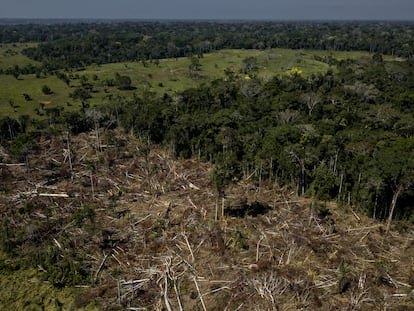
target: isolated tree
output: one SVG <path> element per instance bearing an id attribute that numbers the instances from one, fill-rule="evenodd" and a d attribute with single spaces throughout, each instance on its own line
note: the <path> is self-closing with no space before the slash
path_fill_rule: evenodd
<path id="1" fill-rule="evenodd" d="M 46 95 L 49 95 L 53 93 L 49 86 L 45 85 L 43 85 L 41 91 L 42 89 L 42 93 Z"/>
<path id="2" fill-rule="evenodd" d="M 82 87 L 74 89 L 74 92 L 69 95 L 70 97 L 76 100 L 79 99 L 83 101 L 85 101 L 90 98 L 92 97 L 90 91 L 87 89 L 83 87 Z"/>
<path id="3" fill-rule="evenodd" d="M 20 69 L 18 65 L 15 65 L 13 69 L 12 74 L 17 81 L 20 74 Z"/>
<path id="4" fill-rule="evenodd" d="M 24 93 L 22 94 L 26 102 L 27 101 L 32 101 L 32 97 L 28 94 L 26 93 Z"/>
<path id="5" fill-rule="evenodd" d="M 189 70 L 189 74 L 190 78 L 195 79 L 199 78 L 200 77 L 199 72 L 201 69 L 201 65 L 198 57 L 194 56 L 193 55 L 190 59 Z"/>
<path id="6" fill-rule="evenodd" d="M 121 90 L 131 90 L 132 88 L 131 86 L 132 82 L 131 78 L 128 76 L 120 75 L 117 73 L 115 77 L 115 85 Z"/>

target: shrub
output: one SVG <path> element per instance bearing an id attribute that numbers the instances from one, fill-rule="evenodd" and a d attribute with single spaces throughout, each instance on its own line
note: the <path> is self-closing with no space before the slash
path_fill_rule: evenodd
<path id="1" fill-rule="evenodd" d="M 51 89 L 47 85 L 43 85 L 41 91 L 42 89 L 42 93 L 46 95 L 49 95 L 53 93 Z"/>

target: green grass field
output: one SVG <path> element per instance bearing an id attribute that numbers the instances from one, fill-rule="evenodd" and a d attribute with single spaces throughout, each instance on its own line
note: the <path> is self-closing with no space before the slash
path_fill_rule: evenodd
<path id="1" fill-rule="evenodd" d="M 0 289 L 0 310 L 76 310 L 93 311 L 99 309 L 92 303 L 81 306 L 79 302 L 84 294 L 83 290 L 79 288 L 66 288 L 58 289 L 40 279 L 41 273 L 33 269 L 16 269 L 7 270 L 15 265 L 0 251 Z M 74 301 L 77 296 L 78 302 Z"/>
<path id="2" fill-rule="evenodd" d="M 39 65 L 40 63 L 30 59 L 21 53 L 23 49 L 30 47 L 35 47 L 38 43 L 27 43 L 23 44 L 0 44 L 0 69 L 6 69 L 17 65 L 20 67 L 24 67 L 30 64 Z"/>
<path id="3" fill-rule="evenodd" d="M 146 66 L 139 62 L 118 63 L 101 65 L 92 65 L 81 71 L 71 72 L 72 78 L 69 86 L 54 76 L 42 77 L 38 78 L 33 75 L 21 75 L 18 80 L 9 75 L 0 75 L 0 115 L 7 115 L 13 117 L 25 114 L 29 115 L 33 118 L 41 118 L 45 115 L 40 106 L 50 107 L 63 106 L 65 111 L 74 110 L 79 108 L 81 104 L 79 100 L 74 100 L 69 96 L 80 83 L 79 77 L 86 76 L 93 87 L 92 97 L 89 101 L 91 106 L 100 104 L 108 101 L 108 96 L 140 94 L 145 91 L 151 91 L 161 94 L 178 92 L 225 76 L 224 70 L 231 67 L 234 72 L 239 72 L 244 59 L 254 56 L 257 60 L 257 76 L 264 78 L 283 75 L 290 69 L 294 67 L 299 68 L 305 77 L 317 73 L 323 73 L 328 70 L 329 65 L 314 58 L 331 56 L 338 59 L 371 57 L 367 52 L 341 52 L 276 49 L 262 51 L 256 50 L 224 50 L 204 55 L 200 60 L 201 68 L 198 79 L 190 79 L 189 72 L 190 58 L 166 59 L 160 60 L 159 65 L 147 61 Z M 3 44 L 0 48 L 0 68 L 7 68 L 16 64 L 23 66 L 30 63 L 38 64 L 21 54 L 21 50 L 31 44 Z M 103 86 L 103 81 L 107 79 L 114 79 L 116 73 L 129 76 L 135 90 L 121 91 L 114 87 Z M 43 85 L 47 85 L 54 93 L 50 95 L 44 95 L 41 90 Z M 33 99 L 29 102 L 24 98 L 23 93 L 27 94 Z M 389 56 L 386 60 L 392 60 Z"/>

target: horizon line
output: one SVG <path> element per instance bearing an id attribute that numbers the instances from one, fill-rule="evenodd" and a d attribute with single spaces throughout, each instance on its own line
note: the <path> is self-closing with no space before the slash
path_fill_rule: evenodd
<path id="1" fill-rule="evenodd" d="M 12 25 L 14 21 L 18 22 L 23 21 L 29 22 L 40 21 L 69 21 L 74 22 L 81 21 L 79 22 L 90 21 L 114 21 L 159 22 L 165 21 L 188 22 L 363 22 L 378 22 L 401 23 L 414 23 L 414 20 L 402 19 L 377 19 L 371 18 L 362 19 L 356 18 L 357 19 L 337 18 L 326 19 L 322 18 L 318 19 L 311 18 L 307 19 L 305 18 L 301 19 L 297 18 L 284 19 L 258 18 L 136 18 L 120 17 L 122 18 L 114 17 L 0 17 L 0 21 L 6 21 Z"/>

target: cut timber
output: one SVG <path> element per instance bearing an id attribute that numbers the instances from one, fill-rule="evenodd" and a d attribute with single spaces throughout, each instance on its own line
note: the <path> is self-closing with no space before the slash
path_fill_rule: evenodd
<path id="1" fill-rule="evenodd" d="M 69 195 L 65 193 L 54 194 L 48 193 L 39 193 L 38 196 L 45 197 L 54 197 L 69 198 Z"/>
<path id="2" fill-rule="evenodd" d="M 187 236 L 184 234 L 186 233 L 182 233 L 183 236 L 185 240 L 187 246 L 190 252 L 191 256 L 191 261 L 193 264 L 195 260 L 193 251 L 188 240 Z"/>
<path id="3" fill-rule="evenodd" d="M 165 305 L 168 311 L 172 311 L 172 309 L 168 298 L 169 294 L 168 285 L 168 279 L 167 275 L 165 275 L 164 286 L 163 296 L 164 296 Z"/>
<path id="4" fill-rule="evenodd" d="M 400 184 L 395 191 L 392 198 L 392 202 L 391 203 L 389 216 L 387 221 L 386 234 L 387 235 L 390 229 L 393 216 L 397 201 L 400 194 L 404 189 L 403 185 L 401 184 Z"/>
<path id="5" fill-rule="evenodd" d="M 23 192 L 19 193 L 18 197 L 25 196 L 33 197 L 37 196 L 44 197 L 56 197 L 65 198 L 69 198 L 69 195 L 66 193 L 39 193 L 35 190 L 36 191 Z"/>
<path id="6" fill-rule="evenodd" d="M 104 254 L 103 258 L 99 267 L 95 274 L 95 282 L 96 282 L 100 272 L 101 272 L 102 269 L 108 257 L 108 256 L 112 254 L 112 250 L 106 254 Z"/>
<path id="7" fill-rule="evenodd" d="M 354 216 L 358 221 L 361 221 L 361 219 L 355 212 L 352 208 L 351 206 L 350 209 L 350 210 Z"/>
<path id="8" fill-rule="evenodd" d="M 203 299 L 195 276 L 194 275 L 193 280 L 194 281 L 199 297 L 200 300 L 204 311 L 207 311 L 207 309 Z"/>
<path id="9" fill-rule="evenodd" d="M 200 188 L 193 184 L 194 183 L 189 182 L 189 187 L 196 190 L 200 190 Z"/>

